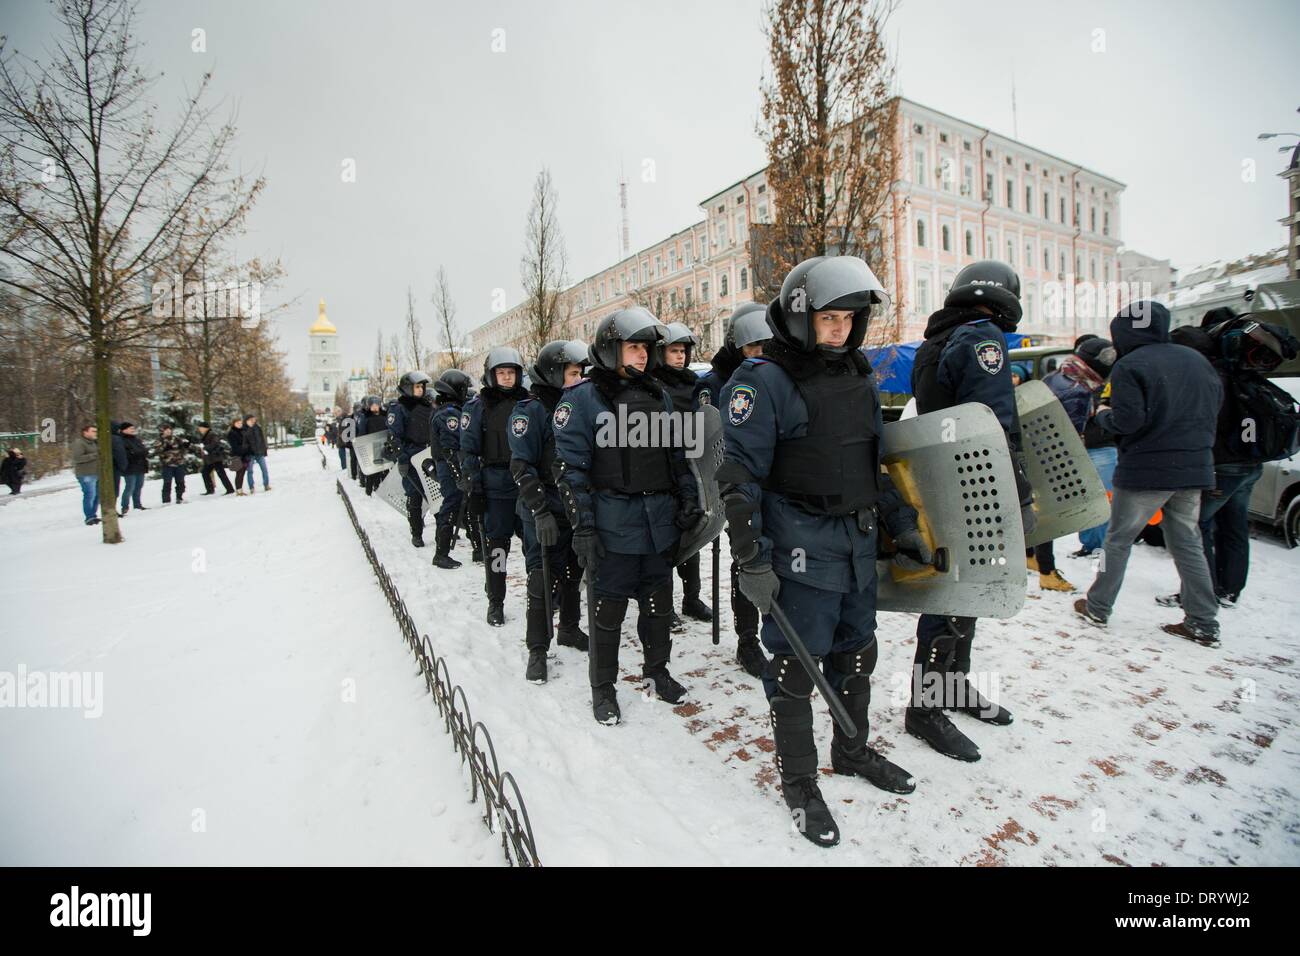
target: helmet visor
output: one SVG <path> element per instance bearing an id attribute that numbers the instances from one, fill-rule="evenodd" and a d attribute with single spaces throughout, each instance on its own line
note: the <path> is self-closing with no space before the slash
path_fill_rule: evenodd
<path id="1" fill-rule="evenodd" d="M 856 257 L 841 256 L 824 259 L 811 269 L 804 284 L 808 301 L 808 312 L 814 312 L 830 308 L 839 308 L 856 310 L 887 301 L 889 297 L 881 283 L 864 261 Z"/>

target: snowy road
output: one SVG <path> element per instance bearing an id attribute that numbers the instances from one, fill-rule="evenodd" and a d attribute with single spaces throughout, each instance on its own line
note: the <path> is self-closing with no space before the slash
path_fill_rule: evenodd
<path id="1" fill-rule="evenodd" d="M 974 658 L 1018 720 L 1006 729 L 954 717 L 983 750 L 984 760 L 969 766 L 940 757 L 903 732 L 900 689 L 911 665 L 913 616 L 882 613 L 872 732 L 878 746 L 917 776 L 918 790 L 907 798 L 882 794 L 860 780 L 826 776 L 822 787 L 845 833 L 841 847 L 821 852 L 791 832 L 773 772 L 763 693 L 734 664 L 729 610 L 718 649 L 702 624 L 675 639 L 674 672 L 691 690 L 691 703 L 674 708 L 638 693 L 639 649 L 630 635 L 622 651 L 624 725 L 600 728 L 591 719 L 584 654 L 554 648 L 548 685 L 524 683 L 522 554 L 512 551 L 505 629 L 487 627 L 480 566 L 445 573 L 428 567 L 432 549 L 412 550 L 403 517 L 346 482 L 359 516 L 413 615 L 492 734 L 500 762 L 520 782 L 544 864 L 1101 865 L 1300 864 L 1300 739 L 1295 722 L 1300 683 L 1300 553 L 1257 538 L 1244 607 L 1222 613 L 1224 647 L 1214 651 L 1162 634 L 1157 626 L 1179 616 L 1151 601 L 1177 581 L 1164 552 L 1138 547 L 1109 631 L 1094 630 L 1073 618 L 1070 595 L 1031 592 L 1027 606 L 1013 622 L 981 622 Z M 333 489 L 338 472 L 306 448 L 272 455 L 275 492 L 250 499 L 208 498 L 126 519 L 127 544 L 110 550 L 79 524 L 77 493 L 53 494 L 5 508 L 0 520 L 10 562 L 0 592 L 6 614 L 0 671 L 98 669 L 104 673 L 104 715 L 96 721 L 68 711 L 0 710 L 0 861 L 56 863 L 174 862 L 502 862 L 499 847 L 479 822 L 460 769 Z M 1063 557 L 1074 542 L 1057 545 L 1061 570 L 1079 586 L 1091 580 L 1089 563 Z M 830 723 L 820 706 L 818 744 L 827 770 Z M 96 606 L 112 605 L 115 619 L 96 626 Z M 356 681 L 356 704 L 341 701 L 348 678 Z M 202 548 L 207 570 L 194 571 L 195 548 Z M 192 832 L 200 808 L 207 832 Z"/>
<path id="2" fill-rule="evenodd" d="M 122 522 L 126 543 L 111 548 L 98 543 L 99 529 L 81 525 L 77 490 L 15 501 L 0 514 L 6 561 L 0 595 L 4 613 L 0 673 L 88 672 L 102 674 L 102 716 L 87 719 L 80 710 L 0 707 L 0 864 L 504 864 L 499 844 L 484 828 L 465 777 L 342 507 L 314 449 L 307 447 L 270 455 L 274 491 L 243 498 L 203 497 L 195 476 L 186 505 L 157 507 L 160 482 L 145 484 L 146 513 L 134 513 Z"/>

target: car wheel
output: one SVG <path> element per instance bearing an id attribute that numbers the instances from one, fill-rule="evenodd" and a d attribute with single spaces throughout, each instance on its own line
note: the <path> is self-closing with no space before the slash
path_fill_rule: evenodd
<path id="1" fill-rule="evenodd" d="M 1284 538 L 1288 548 L 1294 548 L 1300 545 L 1300 496 L 1296 496 L 1288 505 L 1282 523 Z"/>

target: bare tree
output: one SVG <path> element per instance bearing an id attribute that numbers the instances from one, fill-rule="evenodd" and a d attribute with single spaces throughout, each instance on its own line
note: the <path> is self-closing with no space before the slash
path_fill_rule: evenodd
<path id="1" fill-rule="evenodd" d="M 766 11 L 771 72 L 762 85 L 762 113 L 758 131 L 768 150 L 767 180 L 775 195 L 775 215 L 771 225 L 753 229 L 751 250 L 756 298 L 773 297 L 789 269 L 806 258 L 824 254 L 861 256 L 881 276 L 886 262 L 881 220 L 890 203 L 897 165 L 897 100 L 893 92 L 893 69 L 883 33 L 897 0 L 772 0 Z"/>
<path id="2" fill-rule="evenodd" d="M 411 291 L 408 286 L 408 304 L 404 327 L 404 340 L 406 363 L 410 369 L 420 369 L 426 357 L 426 351 L 423 345 L 421 326 L 414 312 L 414 299 Z M 394 357 L 400 362 L 400 355 Z"/>
<path id="3" fill-rule="evenodd" d="M 384 383 L 383 378 L 384 356 L 382 327 L 377 332 L 376 344 L 371 366 L 368 372 L 367 390 L 370 394 L 384 396 Z"/>
<path id="4" fill-rule="evenodd" d="M 444 368 L 453 368 L 460 369 L 468 355 L 468 351 L 461 347 L 461 334 L 456 318 L 457 308 L 451 295 L 445 268 L 439 265 L 432 301 L 434 307 L 439 343 L 445 354 L 442 361 Z"/>
<path id="5" fill-rule="evenodd" d="M 202 260 L 213 241 L 240 228 L 264 183 L 229 174 L 228 154 L 235 135 L 233 119 L 214 125 L 214 111 L 203 105 L 210 73 L 186 101 L 171 132 L 159 132 L 155 106 L 144 100 L 152 81 L 136 64 L 137 43 L 133 36 L 134 6 L 126 0 L 66 0 L 56 8 L 63 32 L 44 63 L 16 54 L 0 57 L 0 251 L 14 268 L 0 274 L 0 283 L 19 290 L 64 316 L 65 347 L 85 349 L 91 358 L 100 444 L 100 487 L 112 488 L 111 432 L 111 369 L 123 352 L 154 340 L 180 317 L 150 308 L 144 283 L 154 281 L 160 265 L 181 262 L 181 274 Z M 103 542 L 118 543 L 122 538 L 114 510 L 104 509 Z"/>
<path id="6" fill-rule="evenodd" d="M 568 297 L 562 295 L 567 273 L 567 255 L 557 213 L 558 198 L 548 169 L 544 167 L 535 179 L 532 202 L 526 223 L 525 251 L 521 261 L 521 278 L 525 299 L 524 308 L 525 346 L 530 355 L 535 355 L 544 344 L 560 336 L 567 328 L 570 312 Z"/>

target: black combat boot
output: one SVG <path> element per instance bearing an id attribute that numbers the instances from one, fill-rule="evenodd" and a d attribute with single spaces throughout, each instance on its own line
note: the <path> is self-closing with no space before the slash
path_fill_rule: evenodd
<path id="1" fill-rule="evenodd" d="M 818 787 L 817 753 L 813 735 L 813 720 L 810 700 L 806 698 L 791 698 L 779 693 L 769 701 L 777 767 L 782 783 L 783 797 L 790 810 L 794 826 L 804 838 L 821 847 L 834 847 L 839 841 L 839 830 Z"/>
<path id="2" fill-rule="evenodd" d="M 969 678 L 974 631 L 973 621 L 965 630 L 952 626 L 957 637 L 950 679 L 945 681 L 945 709 L 958 711 L 990 724 L 1004 726 L 1013 723 L 1013 716 L 1009 711 L 983 697 Z"/>
<path id="3" fill-rule="evenodd" d="M 701 621 L 712 621 L 713 609 L 707 604 L 700 600 L 701 581 L 700 556 L 696 555 L 678 567 L 682 574 L 683 588 L 683 599 L 681 613 L 687 617 Z"/>
<path id="4" fill-rule="evenodd" d="M 615 685 L 618 675 L 618 654 L 622 623 L 629 603 L 626 598 L 597 597 L 596 606 L 593 612 L 594 630 L 591 636 L 589 659 L 589 676 L 592 689 L 593 714 L 598 724 L 613 725 L 620 722 L 621 714 L 616 698 Z"/>
<path id="5" fill-rule="evenodd" d="M 414 547 L 421 548 L 425 545 L 423 538 L 424 522 L 421 497 L 408 495 L 406 499 L 407 514 L 411 533 L 411 540 Z"/>
<path id="6" fill-rule="evenodd" d="M 747 674 L 757 679 L 762 679 L 766 671 L 767 659 L 758 639 L 755 635 L 749 635 L 741 634 L 738 640 L 736 660 Z"/>
<path id="7" fill-rule="evenodd" d="M 526 625 L 526 645 L 529 651 L 526 679 L 534 683 L 545 683 L 547 676 L 546 653 L 549 643 L 543 574 L 540 568 L 528 573 L 527 584 Z"/>
<path id="8" fill-rule="evenodd" d="M 487 623 L 493 626 L 503 626 L 505 622 L 503 607 L 506 589 L 506 570 L 494 570 L 493 563 L 504 565 L 509 546 L 509 539 L 488 539 L 487 546 L 489 563 L 486 567 L 486 591 L 488 599 Z"/>
<path id="9" fill-rule="evenodd" d="M 470 526 L 467 530 L 467 535 L 471 541 L 472 549 L 471 561 L 474 563 L 483 563 L 483 558 L 481 538 L 477 523 L 471 520 Z"/>
<path id="10" fill-rule="evenodd" d="M 457 569 L 463 564 L 450 556 L 451 542 L 454 529 L 451 525 L 444 525 L 436 528 L 435 535 L 436 551 L 432 562 L 433 566 L 442 569 Z"/>
<path id="11" fill-rule="evenodd" d="M 671 656 L 672 642 L 669 632 L 672 596 L 670 581 L 649 593 L 644 604 L 639 607 L 637 627 L 643 646 L 643 677 L 652 683 L 659 698 L 673 704 L 679 703 L 686 696 L 686 689 L 672 677 L 666 666 Z"/>
<path id="12" fill-rule="evenodd" d="M 590 638 L 580 626 L 581 594 L 581 582 L 577 580 L 569 581 L 567 576 L 559 583 L 559 623 L 555 640 L 558 645 L 571 647 L 587 653 Z"/>
<path id="13" fill-rule="evenodd" d="M 945 635 L 935 638 L 927 650 L 919 643 L 914 667 L 913 699 L 905 714 L 905 728 L 908 733 L 924 741 L 941 754 L 964 762 L 974 762 L 980 759 L 978 747 L 954 726 L 941 708 L 945 698 L 944 684 L 954 653 L 955 637 Z"/>
<path id="14" fill-rule="evenodd" d="M 833 768 L 836 773 L 863 777 L 875 786 L 889 792 L 904 794 L 914 792 L 915 782 L 911 775 L 866 745 L 869 734 L 870 674 L 875 667 L 877 648 L 873 645 L 862 651 L 832 655 L 832 666 L 846 676 L 837 694 L 858 730 L 853 737 L 848 736 L 838 724 L 834 725 L 831 751 Z"/>

